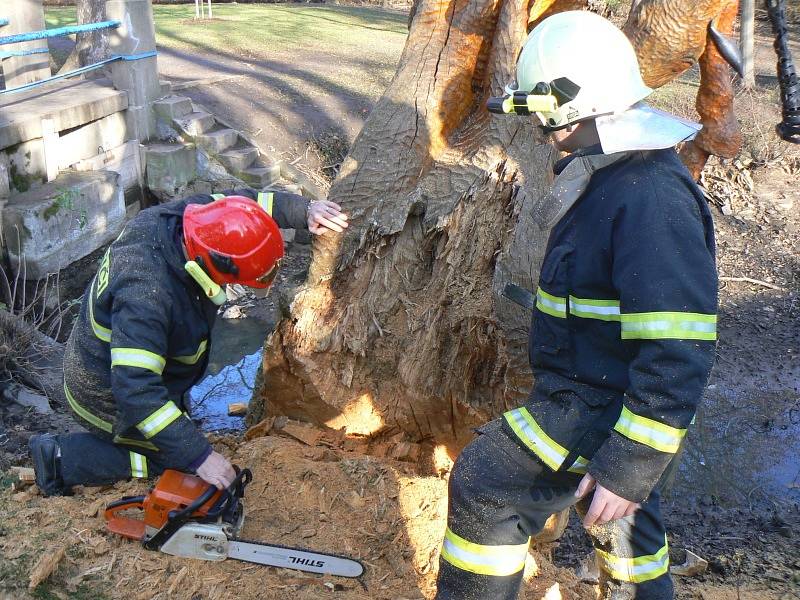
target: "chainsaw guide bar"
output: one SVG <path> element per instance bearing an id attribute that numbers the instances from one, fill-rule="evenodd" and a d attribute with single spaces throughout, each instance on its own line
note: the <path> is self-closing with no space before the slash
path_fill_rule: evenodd
<path id="1" fill-rule="evenodd" d="M 354 559 L 305 549 L 238 539 L 244 520 L 243 491 L 253 478 L 249 469 L 237 470 L 238 474 L 231 486 L 224 490 L 218 490 L 198 477 L 167 469 L 147 495 L 123 498 L 109 505 L 105 512 L 108 530 L 121 536 L 140 541 L 146 549 L 157 550 L 175 556 L 219 562 L 228 558 L 269 566 L 353 578 L 360 577 L 364 571 L 363 565 Z M 132 508 L 143 511 L 143 520 L 135 519 L 119 514 Z"/>

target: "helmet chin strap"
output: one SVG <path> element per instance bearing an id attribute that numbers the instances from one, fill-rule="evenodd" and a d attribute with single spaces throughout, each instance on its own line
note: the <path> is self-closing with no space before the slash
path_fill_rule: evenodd
<path id="1" fill-rule="evenodd" d="M 220 286 L 211 279 L 196 261 L 190 260 L 185 263 L 185 269 L 187 272 L 203 290 L 205 294 L 215 305 L 220 306 L 225 303 L 227 296 Z"/>

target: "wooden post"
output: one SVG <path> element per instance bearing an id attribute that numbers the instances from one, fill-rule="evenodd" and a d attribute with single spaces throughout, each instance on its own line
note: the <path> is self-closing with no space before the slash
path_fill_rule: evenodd
<path id="1" fill-rule="evenodd" d="M 743 85 L 746 89 L 751 89 L 755 87 L 754 59 L 754 28 L 755 6 L 755 0 L 741 0 L 741 21 L 740 40 L 744 70 Z"/>
<path id="2" fill-rule="evenodd" d="M 6 90 L 50 77 L 49 53 L 44 52 L 24 56 L 8 58 L 2 62 Z M 7 35 L 41 30 L 45 28 L 42 0 L 6 0 L 3 4 L 8 4 L 8 12 L 1 15 L 8 18 L 10 22 L 8 26 L 3 27 L 3 34 Z M 47 39 L 7 45 L 1 48 L 7 51 L 16 51 L 47 50 L 48 46 Z"/>

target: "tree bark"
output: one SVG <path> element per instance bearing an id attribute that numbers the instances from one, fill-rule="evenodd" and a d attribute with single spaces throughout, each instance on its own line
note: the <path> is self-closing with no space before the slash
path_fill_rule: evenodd
<path id="1" fill-rule="evenodd" d="M 262 386 L 255 395 L 248 421 L 256 422 L 267 414 L 280 414 L 374 436 L 402 431 L 418 440 L 430 440 L 456 449 L 471 436 L 471 428 L 522 401 L 532 383 L 525 350 L 530 313 L 500 295 L 506 281 L 533 289 L 547 234 L 534 223 L 535 205 L 549 186 L 553 149 L 543 141 L 531 118 L 493 117 L 484 108 L 487 96 L 501 94 L 503 85 L 512 79 L 516 54 L 526 34 L 528 7 L 526 0 L 423 0 L 418 6 L 397 73 L 356 140 L 328 196 L 350 214 L 351 226 L 344 234 L 316 238 L 308 280 L 294 300 L 289 317 L 280 322 L 266 343 Z"/>
<path id="2" fill-rule="evenodd" d="M 76 45 L 59 71 L 60 74 L 84 66 L 96 63 L 106 58 L 108 53 L 107 32 L 100 30 L 76 35 Z M 84 24 L 105 21 L 105 0 L 76 0 L 77 24 Z M 94 72 L 96 77 L 98 72 Z M 88 76 L 92 76 L 91 72 Z"/>

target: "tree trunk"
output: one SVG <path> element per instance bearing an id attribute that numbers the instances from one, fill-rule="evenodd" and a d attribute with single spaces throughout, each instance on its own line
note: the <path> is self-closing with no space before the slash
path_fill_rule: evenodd
<path id="1" fill-rule="evenodd" d="M 76 35 L 76 44 L 66 61 L 58 73 L 63 73 L 84 66 L 96 63 L 101 60 L 107 58 L 108 47 L 106 35 L 107 31 L 100 30 Z M 105 20 L 105 0 L 76 0 L 77 24 L 88 24 Z M 89 77 L 93 73 L 97 74 L 99 72 L 90 72 Z"/>
<path id="2" fill-rule="evenodd" d="M 396 75 L 363 128 L 330 191 L 330 199 L 342 205 L 352 220 L 347 233 L 316 238 L 308 280 L 293 302 L 290 317 L 280 322 L 266 344 L 262 385 L 253 400 L 248 422 L 255 423 L 269 412 L 375 436 L 403 432 L 419 440 L 430 440 L 456 449 L 471 436 L 471 428 L 524 400 L 532 382 L 525 352 L 530 313 L 500 296 L 506 281 L 533 289 L 547 234 L 534 223 L 535 205 L 549 186 L 553 152 L 529 117 L 491 117 L 484 107 L 487 96 L 501 94 L 503 85 L 512 79 L 516 55 L 526 34 L 528 6 L 527 0 L 423 0 L 419 3 Z"/>

